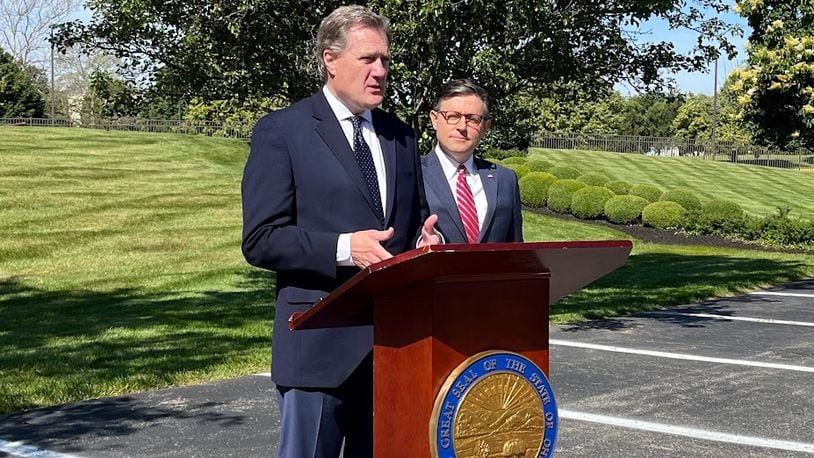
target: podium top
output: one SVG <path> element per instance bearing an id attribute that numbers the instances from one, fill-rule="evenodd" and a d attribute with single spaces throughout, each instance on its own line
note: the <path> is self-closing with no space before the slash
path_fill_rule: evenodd
<path id="1" fill-rule="evenodd" d="M 425 281 L 476 275 L 491 275 L 502 278 L 518 275 L 538 274 L 550 277 L 549 304 L 609 273 L 624 264 L 632 248 L 632 242 L 628 240 L 594 241 L 432 245 L 409 251 L 365 268 L 330 294 L 303 313 L 295 313 L 289 319 L 289 329 L 308 329 L 330 327 L 372 325 L 373 303 L 376 297 Z"/>

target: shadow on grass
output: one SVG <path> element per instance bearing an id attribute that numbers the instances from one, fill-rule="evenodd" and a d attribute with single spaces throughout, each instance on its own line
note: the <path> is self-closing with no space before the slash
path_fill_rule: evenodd
<path id="1" fill-rule="evenodd" d="M 618 316 L 668 307 L 692 304 L 705 301 L 712 297 L 720 297 L 739 293 L 759 287 L 779 284 L 804 277 L 810 272 L 810 266 L 801 260 L 789 260 L 703 255 L 697 256 L 660 253 L 642 253 L 630 257 L 624 266 L 596 282 L 553 305 L 551 316 L 572 314 L 594 320 L 567 327 L 571 330 L 588 329 L 623 329 L 628 327 L 630 320 L 611 318 Z M 693 326 L 702 325 L 703 321 L 693 320 Z M 686 324 L 690 322 L 673 320 L 676 324 Z"/>
<path id="2" fill-rule="evenodd" d="M 259 354 L 267 360 L 274 311 L 273 298 L 274 275 L 264 271 L 249 270 L 234 273 L 241 276 L 231 291 L 189 291 L 149 293 L 126 289 L 109 292 L 85 291 L 47 291 L 29 287 L 14 278 L 0 281 L 0 413 L 170 385 L 196 378 L 206 378 L 239 371 L 239 367 L 258 366 Z"/>

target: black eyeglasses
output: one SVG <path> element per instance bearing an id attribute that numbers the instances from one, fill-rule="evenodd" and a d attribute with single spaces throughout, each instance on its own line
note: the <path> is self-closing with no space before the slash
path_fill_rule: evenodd
<path id="1" fill-rule="evenodd" d="M 470 127 L 477 128 L 481 126 L 484 121 L 491 119 L 490 117 L 473 114 L 465 114 L 455 111 L 437 111 L 444 118 L 448 125 L 457 125 L 463 117 L 465 120 L 465 124 Z"/>

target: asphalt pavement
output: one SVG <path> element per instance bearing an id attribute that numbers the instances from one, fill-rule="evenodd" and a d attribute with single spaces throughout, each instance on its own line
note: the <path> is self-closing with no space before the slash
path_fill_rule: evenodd
<path id="1" fill-rule="evenodd" d="M 559 409 L 560 427 L 555 457 L 733 457 L 793 457 L 814 455 L 814 279 L 741 296 L 615 319 L 590 321 L 578 325 L 550 327 L 551 357 L 551 382 Z M 0 456 L 52 458 L 81 457 L 274 457 L 279 420 L 274 388 L 266 373 L 208 384 L 154 391 L 113 398 L 94 400 L 0 416 Z"/>

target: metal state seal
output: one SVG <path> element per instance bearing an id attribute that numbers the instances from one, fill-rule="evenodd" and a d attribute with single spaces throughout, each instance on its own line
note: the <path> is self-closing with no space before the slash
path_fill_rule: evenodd
<path id="1" fill-rule="evenodd" d="M 489 351 L 472 356 L 457 367 L 447 378 L 436 398 L 430 424 L 430 447 L 435 458 L 462 457 L 488 457 L 539 458 L 552 456 L 558 428 L 557 409 L 552 389 L 543 371 L 531 361 L 517 353 L 501 351 Z"/>

